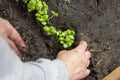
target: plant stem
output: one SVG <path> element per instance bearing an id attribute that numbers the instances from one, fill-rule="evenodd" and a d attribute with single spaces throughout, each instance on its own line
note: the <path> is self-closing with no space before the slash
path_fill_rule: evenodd
<path id="1" fill-rule="evenodd" d="M 49 23 L 49 22 L 54 16 L 53 14 L 48 20 L 47 22 Z"/>

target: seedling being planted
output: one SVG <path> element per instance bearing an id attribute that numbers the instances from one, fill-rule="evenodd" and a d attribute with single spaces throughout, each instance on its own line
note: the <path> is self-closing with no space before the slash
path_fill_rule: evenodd
<path id="1" fill-rule="evenodd" d="M 68 48 L 69 47 L 73 44 L 74 40 L 75 32 L 73 30 L 67 29 L 67 30 L 63 32 L 61 31 L 57 31 L 57 34 L 59 38 L 59 42 L 63 45 L 64 48 Z"/>
<path id="2" fill-rule="evenodd" d="M 58 30 L 53 26 L 48 26 L 49 24 L 49 20 L 53 18 L 54 17 L 59 17 L 59 14 L 57 12 L 53 11 L 51 11 L 52 15 L 53 16 L 49 17 L 48 12 L 49 8 L 46 2 L 45 2 L 41 0 L 22 0 L 23 2 L 27 4 L 28 12 L 30 12 L 35 11 L 35 13 L 36 11 L 35 16 L 38 22 L 40 22 L 43 26 L 43 28 L 44 32 L 48 34 L 49 35 L 57 35 L 58 37 L 58 41 L 62 44 L 64 48 L 68 48 L 69 47 L 74 43 L 74 39 L 75 33 L 73 30 L 68 29 L 65 31 Z"/>

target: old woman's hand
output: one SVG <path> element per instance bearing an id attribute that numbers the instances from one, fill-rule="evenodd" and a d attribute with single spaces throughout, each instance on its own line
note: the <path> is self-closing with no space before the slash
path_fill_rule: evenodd
<path id="1" fill-rule="evenodd" d="M 13 27 L 9 22 L 10 21 L 8 21 L 4 19 L 0 18 L 0 36 L 4 38 L 8 43 L 10 46 L 15 52 L 16 54 L 17 52 L 17 55 L 21 57 L 21 53 L 20 55 L 19 50 L 24 51 L 26 50 L 26 47 L 20 35 L 19 34 Z"/>

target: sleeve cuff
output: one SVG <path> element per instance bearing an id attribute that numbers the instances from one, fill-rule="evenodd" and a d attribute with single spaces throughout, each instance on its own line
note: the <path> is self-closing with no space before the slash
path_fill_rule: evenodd
<path id="1" fill-rule="evenodd" d="M 68 74 L 67 69 L 65 65 L 62 61 L 56 59 L 52 61 L 47 59 L 41 59 L 37 60 L 37 62 L 42 64 L 38 65 L 43 69 L 45 75 L 45 79 L 48 80 L 68 80 Z"/>
<path id="2" fill-rule="evenodd" d="M 56 60 L 53 61 L 54 65 L 55 63 L 56 68 L 58 71 L 57 70 L 58 74 L 57 76 L 58 80 L 68 80 L 68 73 L 67 69 L 65 65 L 62 61 L 56 59 Z"/>

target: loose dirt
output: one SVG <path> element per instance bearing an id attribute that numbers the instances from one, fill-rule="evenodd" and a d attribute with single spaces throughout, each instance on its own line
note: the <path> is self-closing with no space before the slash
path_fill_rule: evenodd
<path id="1" fill-rule="evenodd" d="M 75 30 L 76 34 L 76 38 L 75 43 L 78 43 L 78 41 L 83 40 L 87 41 L 89 45 L 88 48 L 92 53 L 91 64 L 89 67 L 91 71 L 91 74 L 86 78 L 82 80 L 100 80 L 108 74 L 114 69 L 118 66 L 120 65 L 120 1 L 118 0 L 45 0 L 49 6 L 50 9 L 55 11 L 59 13 L 60 16 L 57 18 L 53 18 L 50 22 L 50 24 L 54 25 L 58 29 L 64 30 L 69 28 Z M 17 30 L 20 34 L 24 40 L 27 46 L 27 53 L 23 53 L 23 61 L 33 61 L 37 59 L 42 58 L 55 59 L 56 56 L 59 51 L 64 49 L 62 47 L 57 40 L 57 36 L 48 36 L 44 33 L 42 29 L 42 25 L 35 20 L 34 13 L 28 13 L 24 4 L 20 3 L 18 3 L 14 0 L 0 0 L 0 17 L 2 17 L 10 21 L 11 23 Z M 67 48 L 69 49 L 73 48 L 77 45 L 74 44 L 71 48 Z"/>

